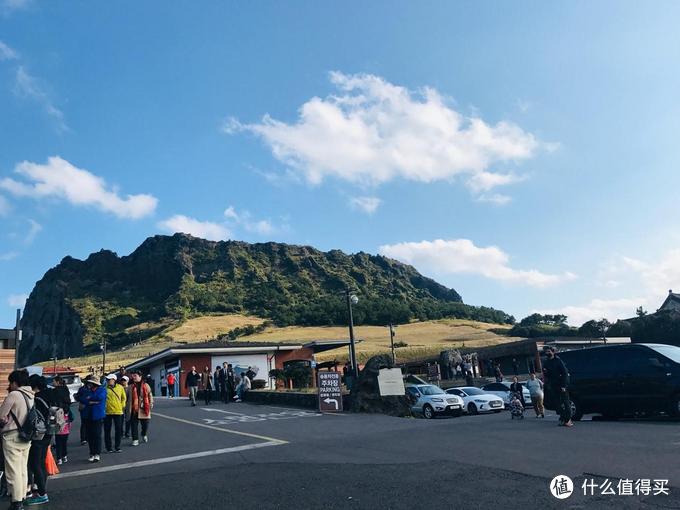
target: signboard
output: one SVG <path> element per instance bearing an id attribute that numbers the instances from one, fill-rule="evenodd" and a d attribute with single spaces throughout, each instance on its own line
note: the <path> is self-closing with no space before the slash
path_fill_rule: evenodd
<path id="1" fill-rule="evenodd" d="M 428 376 L 428 381 L 434 383 L 435 383 L 441 380 L 441 376 L 440 367 L 438 363 L 434 363 L 427 366 Z"/>
<path id="2" fill-rule="evenodd" d="M 391 369 L 381 369 L 379 372 L 378 379 L 379 391 L 381 396 L 401 396 L 405 395 L 405 388 L 401 369 L 397 368 L 393 368 Z"/>
<path id="3" fill-rule="evenodd" d="M 343 410 L 341 376 L 340 372 L 324 371 L 318 371 L 318 390 L 319 410 L 322 412 L 339 412 Z"/>

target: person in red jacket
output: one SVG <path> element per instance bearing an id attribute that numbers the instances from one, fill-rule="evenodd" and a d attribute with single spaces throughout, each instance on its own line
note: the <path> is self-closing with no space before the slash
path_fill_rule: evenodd
<path id="1" fill-rule="evenodd" d="M 175 394 L 175 389 L 174 391 L 176 380 L 175 376 L 173 373 L 169 373 L 167 377 L 168 391 L 168 397 L 173 398 Z"/>

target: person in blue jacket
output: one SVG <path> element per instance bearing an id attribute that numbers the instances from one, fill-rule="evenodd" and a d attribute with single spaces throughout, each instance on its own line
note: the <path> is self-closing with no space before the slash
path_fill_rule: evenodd
<path id="1" fill-rule="evenodd" d="M 105 415 L 107 392 L 96 377 L 89 375 L 84 382 L 87 389 L 81 392 L 78 398 L 82 408 L 81 413 L 81 417 L 85 425 L 88 445 L 90 453 L 89 462 L 99 462 L 102 448 L 102 426 Z"/>

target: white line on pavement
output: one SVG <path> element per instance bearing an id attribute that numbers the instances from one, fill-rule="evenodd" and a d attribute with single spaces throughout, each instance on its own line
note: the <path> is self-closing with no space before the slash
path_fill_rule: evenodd
<path id="1" fill-rule="evenodd" d="M 110 472 L 124 469 L 169 463 L 182 460 L 198 458 L 231 453 L 260 448 L 285 444 L 284 441 L 275 440 L 266 442 L 227 448 L 192 453 L 162 458 L 152 459 L 109 466 L 105 466 L 58 474 L 50 477 L 50 479 L 59 479 Z"/>
<path id="2" fill-rule="evenodd" d="M 238 413 L 219 409 L 202 407 L 200 408 L 204 411 L 213 412 L 217 412 L 227 414 L 231 414 L 240 416 L 244 416 L 246 414 L 242 413 Z"/>
<path id="3" fill-rule="evenodd" d="M 167 419 L 191 425 L 232 434 L 250 437 L 280 444 L 286 444 L 287 441 L 261 435 L 217 427 L 175 417 L 162 414 L 157 412 L 153 415 Z"/>

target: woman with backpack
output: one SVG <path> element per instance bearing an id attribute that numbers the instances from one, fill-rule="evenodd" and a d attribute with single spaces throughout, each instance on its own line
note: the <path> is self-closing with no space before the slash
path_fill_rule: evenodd
<path id="1" fill-rule="evenodd" d="M 47 479 L 48 475 L 46 465 L 47 451 L 51 443 L 52 436 L 55 432 L 56 413 L 52 412 L 51 408 L 62 410 L 62 418 L 64 409 L 56 406 L 54 390 L 48 389 L 45 378 L 36 374 L 29 377 L 29 382 L 34 394 L 34 403 L 36 411 L 40 414 L 47 426 L 46 432 L 42 439 L 35 439 L 31 441 L 28 460 L 28 473 L 35 486 L 35 491 L 27 497 L 25 502 L 27 506 L 43 504 L 49 502 L 46 490 Z"/>
<path id="2" fill-rule="evenodd" d="M 106 388 L 102 387 L 98 379 L 93 375 L 89 375 L 85 380 L 85 385 L 88 389 L 79 396 L 79 400 L 82 407 L 81 416 L 85 424 L 90 455 L 89 462 L 99 462 L 102 448 L 102 426 L 105 415 L 106 403 L 107 397 Z"/>
<path id="3" fill-rule="evenodd" d="M 25 492 L 28 485 L 28 460 L 31 441 L 23 438 L 20 430 L 27 420 L 29 413 L 34 404 L 34 396 L 29 384 L 29 375 L 25 369 L 12 371 L 8 378 L 10 391 L 0 408 L 0 422 L 2 437 L 2 444 L 5 461 L 5 474 L 10 489 L 11 501 L 10 510 L 23 510 L 22 502 L 25 496 Z"/>

